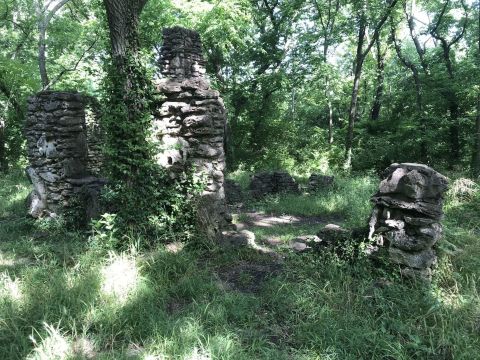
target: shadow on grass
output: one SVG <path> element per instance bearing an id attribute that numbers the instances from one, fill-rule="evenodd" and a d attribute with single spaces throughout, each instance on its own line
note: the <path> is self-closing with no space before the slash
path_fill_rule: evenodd
<path id="1" fill-rule="evenodd" d="M 247 249 L 202 251 L 185 249 L 176 254 L 167 253 L 161 248 L 151 254 L 131 253 L 126 255 L 96 252 L 85 245 L 85 239 L 78 235 L 58 232 L 45 238 L 34 238 L 35 226 L 28 222 L 20 232 L 14 223 L 1 233 L 9 235 L 0 242 L 0 252 L 12 262 L 3 264 L 0 293 L 0 353 L 4 359 L 23 359 L 36 354 L 52 359 L 54 351 L 62 351 L 78 358 L 116 359 L 158 357 L 174 359 L 475 359 L 480 352 L 480 303 L 478 293 L 478 259 L 473 259 L 479 251 L 478 239 L 475 235 L 476 227 L 461 229 L 461 216 L 469 209 L 463 208 L 455 218 L 452 213 L 447 214 L 447 239 L 466 250 L 456 257 L 442 256 L 433 285 L 400 283 L 399 279 L 390 278 L 379 285 L 376 280 L 387 275 L 364 260 L 343 262 L 327 254 L 290 254 L 285 260 L 282 271 L 265 280 L 257 292 L 245 292 L 225 288 L 219 281 L 219 273 L 236 267 L 243 262 L 266 265 L 271 259 Z M 286 241 L 295 236 L 318 232 L 318 224 L 299 227 L 289 225 L 255 229 L 259 236 L 283 236 Z M 91 344 L 75 352 L 73 348 L 80 338 Z M 239 280 L 246 283 L 257 279 L 244 276 Z"/>
<path id="2" fill-rule="evenodd" d="M 0 348 L 5 359 L 22 359 L 47 344 L 52 335 L 44 325 L 51 324 L 70 344 L 81 338 L 90 339 L 97 358 L 121 359 L 163 355 L 167 358 L 192 358 L 196 351 L 198 358 L 247 359 L 296 359 L 321 358 L 356 359 L 431 359 L 472 358 L 480 348 L 478 333 L 478 297 L 470 287 L 455 290 L 440 275 L 439 282 L 426 286 L 394 282 L 386 286 L 376 286 L 373 281 L 383 274 L 362 259 L 350 266 L 324 255 L 292 255 L 286 258 L 282 272 L 266 280 L 257 293 L 248 293 L 227 289 L 219 284 L 218 273 L 245 261 L 262 263 L 266 258 L 247 250 L 220 251 L 210 255 L 187 249 L 172 255 L 161 250 L 149 255 L 137 255 L 135 264 L 138 274 L 125 300 L 105 293 L 105 269 L 113 260 L 93 254 L 76 254 L 76 265 L 69 266 L 53 261 L 38 261 L 18 271 L 14 277 L 20 280 L 21 297 L 17 302 L 3 298 L 1 303 Z M 130 277 L 128 271 L 114 277 L 122 287 Z M 36 346 L 30 339 L 31 334 L 37 341 Z"/>

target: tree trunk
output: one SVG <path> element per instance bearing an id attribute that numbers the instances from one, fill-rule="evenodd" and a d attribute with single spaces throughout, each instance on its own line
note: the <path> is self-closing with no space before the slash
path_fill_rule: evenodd
<path id="1" fill-rule="evenodd" d="M 50 83 L 46 67 L 46 36 L 47 28 L 50 22 L 56 13 L 66 4 L 71 0 L 62 0 L 56 3 L 51 10 L 47 10 L 52 2 L 48 2 L 47 6 L 45 8 L 43 0 L 37 0 L 36 9 L 36 14 L 37 16 L 39 37 L 38 42 L 38 63 L 42 86 L 42 89 L 47 89 Z"/>
<path id="2" fill-rule="evenodd" d="M 328 115 L 328 143 L 331 148 L 333 141 L 333 111 L 332 102 L 330 96 L 330 81 L 328 71 L 325 77 L 325 98 L 327 99 Z M 323 51 L 325 68 L 326 70 L 328 50 L 329 44 L 328 35 L 325 35 L 324 42 L 324 47 Z"/>
<path id="3" fill-rule="evenodd" d="M 474 148 L 472 165 L 473 175 L 476 177 L 480 176 L 480 90 L 478 90 L 477 97 L 477 108 L 476 112 L 475 133 L 475 143 Z M 477 65 L 477 73 L 480 73 L 480 1 L 478 1 L 479 8 L 477 8 L 478 24 L 478 31 L 477 38 L 478 42 Z"/>
<path id="4" fill-rule="evenodd" d="M 333 109 L 331 100 L 328 97 L 327 101 L 329 113 L 328 133 L 328 140 L 329 146 L 332 146 L 333 142 Z"/>
<path id="5" fill-rule="evenodd" d="M 344 168 L 347 169 L 351 168 L 353 141 L 353 135 L 354 127 L 357 115 L 359 89 L 362 69 L 364 60 L 363 47 L 366 30 L 366 25 L 365 14 L 362 14 L 360 20 L 357 44 L 356 56 L 354 66 L 354 77 L 348 121 L 348 127 L 345 145 L 345 161 Z"/>
<path id="6" fill-rule="evenodd" d="M 478 94 L 477 97 L 477 109 L 475 125 L 475 141 L 473 157 L 473 162 L 472 166 L 473 174 L 476 177 L 480 176 L 480 94 Z"/>
<path id="7" fill-rule="evenodd" d="M 104 0 L 104 4 L 106 9 L 108 22 L 110 33 L 110 37 L 112 49 L 112 56 L 115 58 L 121 57 L 122 58 L 126 56 L 127 52 L 136 53 L 138 50 L 138 24 L 140 14 L 147 0 Z"/>
<path id="8" fill-rule="evenodd" d="M 47 88 L 50 81 L 47 73 L 46 64 L 46 26 L 43 21 L 40 21 L 38 27 L 39 34 L 38 49 L 38 63 L 42 86 L 43 89 Z"/>
<path id="9" fill-rule="evenodd" d="M 368 26 L 366 17 L 368 2 L 363 2 L 362 8 L 359 19 L 359 28 L 356 55 L 354 66 L 354 79 L 349 115 L 348 127 L 345 145 L 345 158 L 344 169 L 351 169 L 353 142 L 354 127 L 357 116 L 358 108 L 358 99 L 360 80 L 364 61 L 374 44 L 378 39 L 380 35 L 380 31 L 386 21 L 389 17 L 392 10 L 398 2 L 398 0 L 391 0 L 387 9 L 374 28 L 373 34 L 364 51 L 363 47 Z"/>
<path id="10" fill-rule="evenodd" d="M 109 105 L 112 111 L 116 112 L 116 118 L 111 118 L 107 125 L 109 134 L 111 173 L 112 178 L 123 182 L 132 187 L 151 155 L 147 141 L 149 122 L 145 115 L 149 85 L 139 54 L 139 38 L 138 29 L 140 13 L 148 0 L 104 0 L 110 33 L 112 65 L 114 69 L 109 76 L 111 80 L 112 92 Z"/>
<path id="11" fill-rule="evenodd" d="M 352 92 L 350 108 L 349 113 L 349 120 L 347 134 L 346 138 L 345 155 L 345 163 L 344 165 L 345 169 L 350 169 L 352 160 L 353 136 L 354 127 L 357 115 L 358 103 L 358 98 L 362 67 L 360 63 L 357 63 L 354 76 L 354 82 Z"/>
<path id="12" fill-rule="evenodd" d="M 5 126 L 5 122 L 4 120 L 0 118 L 0 172 L 6 172 L 8 168 L 8 162 L 6 156 Z"/>
<path id="13" fill-rule="evenodd" d="M 382 102 L 383 93 L 384 89 L 384 66 L 385 68 L 384 58 L 385 54 L 382 54 L 381 49 L 380 42 L 378 38 L 376 42 L 377 54 L 377 86 L 375 92 L 374 99 L 371 112 L 371 120 L 376 121 L 379 119 Z"/>
<path id="14" fill-rule="evenodd" d="M 402 52 L 400 44 L 397 41 L 394 27 L 392 25 L 391 32 L 391 36 L 395 50 L 399 59 L 404 66 L 411 71 L 414 80 L 416 97 L 416 111 L 418 115 L 421 135 L 421 137 L 419 145 L 420 161 L 424 163 L 428 163 L 428 151 L 426 137 L 427 124 L 423 112 L 422 84 L 420 80 L 419 69 L 415 64 L 406 58 Z M 413 22 L 408 22 L 412 38 L 415 36 L 413 32 Z M 417 53 L 421 61 L 422 61 L 422 57 L 421 53 Z M 407 21 L 409 21 L 409 16 L 406 12 Z M 426 67 L 422 66 L 425 72 Z"/>
<path id="15" fill-rule="evenodd" d="M 455 76 L 452 62 L 450 58 L 450 46 L 441 38 L 444 58 L 450 84 L 445 92 L 445 99 L 448 104 L 448 109 L 450 114 L 449 137 L 451 155 L 450 166 L 452 167 L 460 161 L 460 136 L 459 121 L 460 107 L 457 95 L 452 87 L 455 81 Z"/>

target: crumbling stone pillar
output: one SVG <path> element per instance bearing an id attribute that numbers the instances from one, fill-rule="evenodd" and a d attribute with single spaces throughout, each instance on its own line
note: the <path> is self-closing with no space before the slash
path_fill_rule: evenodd
<path id="1" fill-rule="evenodd" d="M 159 147 L 156 159 L 159 164 L 167 168 L 173 177 L 193 164 L 196 173 L 205 177 L 206 185 L 202 200 L 203 208 L 217 225 L 217 229 L 221 228 L 222 224 L 228 217 L 225 204 L 224 185 L 225 156 L 224 149 L 224 143 L 226 116 L 224 104 L 218 92 L 210 88 L 209 82 L 205 74 L 205 62 L 203 58 L 201 40 L 197 32 L 179 27 L 165 29 L 163 33 L 163 44 L 160 63 L 162 77 L 157 83 L 157 89 L 165 98 L 159 102 L 153 124 L 153 136 Z"/>
<path id="2" fill-rule="evenodd" d="M 27 154 L 30 165 L 26 171 L 34 189 L 29 196 L 29 214 L 35 217 L 53 217 L 63 212 L 72 205 L 72 200 L 82 188 L 100 184 L 105 182 L 97 178 L 90 176 L 87 171 L 88 163 L 87 144 L 84 103 L 81 95 L 77 93 L 44 91 L 28 99 L 28 109 L 25 127 L 25 133 L 27 141 Z"/>
<path id="3" fill-rule="evenodd" d="M 431 266 L 436 263 L 437 259 L 434 246 L 442 235 L 442 227 L 440 223 L 443 216 L 443 197 L 448 185 L 446 177 L 427 166 L 420 164 L 403 163 L 401 164 L 392 164 L 386 171 L 385 178 L 381 183 L 378 192 L 371 198 L 375 206 L 369 224 L 370 228 L 369 239 L 377 238 L 377 244 L 386 249 L 388 258 L 394 263 L 400 265 L 402 273 L 408 277 L 431 278 Z"/>

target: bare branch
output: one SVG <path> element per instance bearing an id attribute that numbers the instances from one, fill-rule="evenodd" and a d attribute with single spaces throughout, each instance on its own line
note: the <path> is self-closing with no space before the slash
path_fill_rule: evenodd
<path id="1" fill-rule="evenodd" d="M 73 67 L 69 68 L 65 68 L 57 75 L 55 79 L 48 84 L 43 90 L 47 90 L 52 87 L 67 73 L 76 71 L 78 67 L 81 62 L 90 51 L 94 47 L 97 42 L 98 38 L 98 36 L 97 36 L 91 45 L 86 49 L 83 52 Z"/>

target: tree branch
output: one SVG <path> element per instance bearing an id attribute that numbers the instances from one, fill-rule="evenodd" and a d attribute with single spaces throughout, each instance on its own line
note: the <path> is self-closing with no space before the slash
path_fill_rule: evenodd
<path id="1" fill-rule="evenodd" d="M 365 50 L 362 54 L 362 58 L 365 58 L 368 54 L 375 42 L 378 37 L 379 37 L 381 29 L 386 21 L 389 17 L 391 12 L 398 2 L 398 0 L 392 0 L 389 4 L 389 5 L 383 16 L 380 20 L 375 27 L 374 32 L 372 38 L 367 46 Z"/>
<path id="2" fill-rule="evenodd" d="M 79 65 L 86 55 L 95 45 L 98 39 L 98 35 L 93 42 L 81 55 L 73 67 L 69 68 L 65 68 L 57 75 L 55 79 L 48 84 L 43 90 L 47 90 L 54 86 L 66 73 L 76 71 Z"/>

